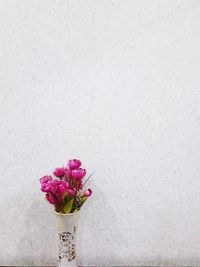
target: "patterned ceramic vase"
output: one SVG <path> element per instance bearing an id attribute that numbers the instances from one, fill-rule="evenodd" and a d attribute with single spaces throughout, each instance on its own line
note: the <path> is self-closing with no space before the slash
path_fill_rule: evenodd
<path id="1" fill-rule="evenodd" d="M 76 232 L 78 224 L 79 216 L 79 212 L 68 214 L 63 214 L 55 213 L 56 217 L 57 224 L 58 240 L 58 258 L 59 262 L 58 266 L 61 267 L 77 267 L 76 256 Z"/>

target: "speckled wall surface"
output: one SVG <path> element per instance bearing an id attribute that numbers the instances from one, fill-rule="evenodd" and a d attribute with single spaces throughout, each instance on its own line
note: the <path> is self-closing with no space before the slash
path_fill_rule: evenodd
<path id="1" fill-rule="evenodd" d="M 0 265 L 53 265 L 56 261 L 56 245 L 53 213 L 40 192 L 38 178 L 52 171 L 54 167 L 61 166 L 70 158 L 79 158 L 83 160 L 88 171 L 96 171 L 91 184 L 95 194 L 82 211 L 78 236 L 79 262 L 83 265 L 118 265 L 173 264 L 198 265 L 200 261 L 200 121 L 199 113 L 200 87 L 199 63 L 200 59 L 200 1 L 130 1 L 126 0 L 56 1 L 15 1 L 0 0 L 0 62 L 1 124 L 0 135 L 1 139 L 0 236 Z"/>

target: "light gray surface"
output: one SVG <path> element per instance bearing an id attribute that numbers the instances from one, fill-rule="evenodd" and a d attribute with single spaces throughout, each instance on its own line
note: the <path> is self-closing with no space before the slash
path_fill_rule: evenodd
<path id="1" fill-rule="evenodd" d="M 39 191 L 38 178 L 58 166 L 66 163 L 68 158 L 79 158 L 83 160 L 88 171 L 96 171 L 91 185 L 94 190 L 94 196 L 82 212 L 79 233 L 79 264 L 87 265 L 199 265 L 200 259 L 200 138 L 200 116 L 199 112 L 200 88 L 199 64 L 200 60 L 200 1 L 110 1 L 25 1 L 7 1 L 0 1 L 0 56 L 1 124 L 0 135 L 1 139 L 0 236 L 0 265 L 55 265 L 56 246 L 53 214 Z"/>

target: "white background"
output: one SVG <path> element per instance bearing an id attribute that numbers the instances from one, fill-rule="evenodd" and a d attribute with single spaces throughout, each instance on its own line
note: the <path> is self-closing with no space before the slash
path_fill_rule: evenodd
<path id="1" fill-rule="evenodd" d="M 0 132 L 1 144 L 0 229 L 0 265 L 52 265 L 56 263 L 56 239 L 53 213 L 40 192 L 38 180 L 42 175 L 49 174 L 54 168 L 65 164 L 69 158 L 80 158 L 89 172 L 96 171 L 90 185 L 95 193 L 82 210 L 80 226 L 78 235 L 79 261 L 80 265 L 120 265 L 175 264 L 200 265 L 200 109 L 200 1 L 142 0 L 138 1 L 118 0 L 55 1 L 0 0 L 0 57 L 1 127 Z"/>

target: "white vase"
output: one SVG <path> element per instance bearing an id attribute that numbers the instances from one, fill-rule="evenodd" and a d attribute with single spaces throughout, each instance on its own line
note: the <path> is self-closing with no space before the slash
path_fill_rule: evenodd
<path id="1" fill-rule="evenodd" d="M 76 234 L 79 218 L 79 212 L 74 212 L 76 213 L 67 214 L 63 214 L 55 213 L 57 226 L 58 238 L 58 262 L 59 260 L 58 266 L 61 267 L 77 267 L 76 256 Z"/>

